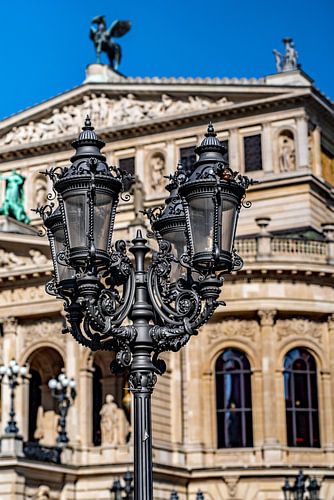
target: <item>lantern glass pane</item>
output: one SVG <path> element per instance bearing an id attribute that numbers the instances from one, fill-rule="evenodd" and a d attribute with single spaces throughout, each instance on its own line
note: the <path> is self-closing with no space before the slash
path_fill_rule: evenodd
<path id="1" fill-rule="evenodd" d="M 86 197 L 84 193 L 79 193 L 77 194 L 72 194 L 68 197 L 64 198 L 64 202 L 67 224 L 67 229 L 68 231 L 70 248 L 85 247 L 87 246 L 86 228 L 85 220 L 86 222 L 86 216 L 85 211 L 88 210 L 88 205 L 86 202 Z"/>
<path id="2" fill-rule="evenodd" d="M 214 202 L 212 194 L 209 194 L 205 197 L 192 198 L 189 202 L 189 212 L 192 236 L 195 253 L 204 252 L 213 252 L 213 235 L 214 213 Z"/>
<path id="3" fill-rule="evenodd" d="M 100 250 L 107 251 L 109 236 L 110 228 L 112 208 L 112 202 L 113 200 L 111 194 L 101 193 L 97 192 L 96 197 L 96 203 L 94 209 L 94 239 L 96 248 Z"/>
<path id="4" fill-rule="evenodd" d="M 174 256 L 178 259 L 185 253 L 187 252 L 187 248 L 185 236 L 185 228 L 184 231 L 174 231 L 167 234 L 163 236 L 165 240 L 171 243 L 171 250 Z M 182 265 L 177 262 L 171 262 L 171 267 L 170 278 L 171 282 L 176 282 L 178 278 L 186 274 L 186 269 Z"/>
<path id="5" fill-rule="evenodd" d="M 222 199 L 221 226 L 221 250 L 231 253 L 233 248 L 238 213 L 236 203 L 230 200 Z"/>
<path id="6" fill-rule="evenodd" d="M 62 263 L 57 260 L 57 264 L 59 276 L 60 281 L 73 278 L 75 274 L 75 270 L 73 268 Z M 55 246 L 57 257 L 60 252 L 64 250 L 64 232 L 63 227 L 59 226 L 58 227 L 54 233 L 54 236 Z"/>

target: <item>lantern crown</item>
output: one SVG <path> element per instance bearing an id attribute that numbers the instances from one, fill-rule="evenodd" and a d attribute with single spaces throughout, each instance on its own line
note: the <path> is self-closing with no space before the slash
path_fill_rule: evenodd
<path id="1" fill-rule="evenodd" d="M 217 137 L 217 135 L 211 122 L 210 122 L 208 126 L 207 131 L 203 140 L 199 146 L 195 148 L 195 153 L 199 155 L 199 158 L 195 165 L 195 166 L 203 163 L 204 162 L 220 162 L 224 160 L 224 155 L 226 152 L 226 148 L 222 145 L 220 141 Z"/>
<path id="2" fill-rule="evenodd" d="M 72 142 L 72 146 L 76 149 L 76 154 L 70 159 L 74 164 L 77 160 L 88 159 L 94 157 L 104 162 L 107 160 L 100 150 L 106 145 L 97 135 L 91 123 L 90 117 L 87 115 L 84 126 L 83 126 L 78 138 Z"/>

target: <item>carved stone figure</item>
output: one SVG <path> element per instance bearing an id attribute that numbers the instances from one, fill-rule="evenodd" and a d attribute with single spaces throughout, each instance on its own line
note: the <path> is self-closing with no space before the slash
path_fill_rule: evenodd
<path id="1" fill-rule="evenodd" d="M 56 441 L 57 435 L 58 417 L 56 413 L 52 410 L 44 411 L 44 407 L 40 406 L 38 408 L 36 424 L 36 429 L 34 433 L 34 438 L 38 440 L 41 445 L 50 446 L 54 446 Z"/>
<path id="2" fill-rule="evenodd" d="M 35 189 L 34 204 L 37 208 L 38 207 L 44 206 L 47 202 L 48 187 L 46 179 L 44 175 L 43 177 L 37 177 L 35 181 Z"/>
<path id="3" fill-rule="evenodd" d="M 290 71 L 294 70 L 298 68 L 298 54 L 295 48 L 293 40 L 290 38 L 285 38 L 282 40 L 285 46 L 285 52 L 284 57 L 280 52 L 275 49 L 272 51 L 275 57 L 276 65 L 277 72 L 281 72 Z"/>
<path id="4" fill-rule="evenodd" d="M 294 140 L 292 134 L 288 131 L 281 133 L 278 140 L 279 144 L 279 152 L 278 156 L 279 160 L 279 168 L 281 172 L 286 172 L 290 171 L 295 170 L 296 166 L 295 157 L 295 153 Z"/>
<path id="5" fill-rule="evenodd" d="M 161 186 L 165 184 L 164 174 L 165 168 L 165 159 L 163 154 L 159 152 L 153 154 L 151 158 L 149 163 L 149 167 L 151 175 L 151 186 L 154 191 Z"/>
<path id="6" fill-rule="evenodd" d="M 45 485 L 40 485 L 42 486 L 39 486 L 37 491 L 33 498 L 37 500 L 48 500 L 52 497 L 50 496 L 51 492 L 49 487 Z"/>
<path id="7" fill-rule="evenodd" d="M 173 115 L 205 109 L 223 105 L 230 103 L 225 96 L 215 100 L 199 96 L 189 96 L 187 100 L 176 99 L 166 94 L 162 94 L 160 98 L 155 100 L 141 99 L 131 93 L 119 98 L 110 98 L 103 94 L 99 96 L 95 94 L 84 95 L 81 104 L 75 105 L 67 105 L 60 109 L 54 109 L 51 116 L 36 122 L 31 121 L 27 124 L 15 127 L 0 138 L 0 145 L 9 147 L 28 143 L 54 139 L 60 136 L 76 134 L 81 128 L 82 122 L 88 114 L 91 118 L 95 128 L 108 127 L 139 122 L 144 120 L 160 118 L 168 114 Z"/>
<path id="8" fill-rule="evenodd" d="M 119 408 L 114 401 L 114 397 L 109 393 L 106 397 L 106 401 L 100 412 L 101 420 L 101 431 L 102 445 L 119 445 L 126 444 L 127 437 L 129 432 L 129 424 L 123 410 Z"/>
<path id="9" fill-rule="evenodd" d="M 5 200 L 0 210 L 0 215 L 4 215 L 13 217 L 17 220 L 28 224 L 30 220 L 25 211 L 23 206 L 24 200 L 24 195 L 23 186 L 26 178 L 14 169 L 9 176 L 0 176 L 0 180 L 6 180 Z"/>
<path id="10" fill-rule="evenodd" d="M 96 25 L 98 28 L 92 27 L 90 29 L 90 37 L 94 44 L 97 58 L 97 64 L 100 64 L 101 60 L 101 53 L 104 52 L 107 54 L 111 68 L 117 70 L 121 60 L 121 49 L 119 44 L 115 43 L 112 39 L 112 37 L 117 38 L 121 37 L 129 31 L 131 27 L 131 21 L 114 21 L 108 30 L 107 28 L 105 16 L 97 16 L 92 19 L 91 23 Z"/>

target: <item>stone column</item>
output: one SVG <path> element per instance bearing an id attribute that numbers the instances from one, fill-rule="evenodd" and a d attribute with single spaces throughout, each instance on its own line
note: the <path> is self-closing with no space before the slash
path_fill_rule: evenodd
<path id="1" fill-rule="evenodd" d="M 93 438 L 93 417 L 92 413 L 93 401 L 93 376 L 94 368 L 86 367 L 80 370 L 79 374 L 79 378 L 77 402 L 80 417 L 78 421 L 79 427 L 81 445 L 85 446 L 92 446 Z"/>
<path id="2" fill-rule="evenodd" d="M 229 165 L 232 170 L 235 170 L 240 171 L 240 165 L 239 144 L 239 133 L 237 128 L 230 130 L 229 141 Z"/>
<path id="3" fill-rule="evenodd" d="M 272 237 L 271 233 L 267 229 L 271 219 L 270 217 L 262 217 L 254 219 L 260 230 L 257 236 L 257 251 L 256 260 L 267 260 L 271 255 L 271 243 Z"/>
<path id="4" fill-rule="evenodd" d="M 329 373 L 322 373 L 323 393 L 323 409 L 325 410 L 324 421 L 324 425 L 326 428 L 324 431 L 325 436 L 320 436 L 321 441 L 325 437 L 326 441 L 324 444 L 330 454 L 328 459 L 332 464 L 334 457 L 334 396 L 333 398 L 334 390 L 334 314 L 331 314 L 328 318 L 328 332 L 329 354 Z"/>
<path id="5" fill-rule="evenodd" d="M 3 351 L 2 355 L 3 357 L 2 361 L 6 366 L 13 358 L 17 359 L 17 345 L 17 334 L 18 322 L 16 318 L 12 317 L 7 317 L 3 319 L 3 332 L 4 336 L 3 341 Z M 9 418 L 10 398 L 10 391 L 8 385 L 8 381 L 5 375 L 2 383 L 1 402 L 1 414 L 2 418 L 1 425 L 1 434 L 4 434 L 4 430 L 7 424 Z M 15 410 L 18 408 L 16 396 L 15 405 Z M 17 396 L 17 391 L 15 391 L 15 395 Z M 20 426 L 19 429 L 21 431 Z"/>
<path id="6" fill-rule="evenodd" d="M 74 379 L 77 385 L 77 396 L 74 404 L 70 407 L 67 419 L 67 430 L 70 441 L 70 444 L 74 444 L 80 442 L 80 433 L 77 424 L 81 417 L 81 413 L 79 416 L 79 404 L 77 400 L 79 396 L 78 389 L 79 360 L 80 354 L 80 349 L 79 345 L 76 341 L 71 335 L 66 335 L 66 365 L 65 370 L 68 377 Z"/>
<path id="7" fill-rule="evenodd" d="M 182 383 L 181 360 L 181 352 L 176 352 L 170 357 L 170 361 L 172 369 L 171 386 L 171 415 L 172 419 L 171 432 L 171 439 L 173 443 L 178 444 L 182 444 L 183 440 L 182 415 Z"/>
<path id="8" fill-rule="evenodd" d="M 273 328 L 277 311 L 273 310 L 261 310 L 257 312 L 260 319 L 260 332 L 262 347 L 262 363 L 263 395 L 263 439 L 264 461 L 266 465 L 279 463 L 281 459 L 281 452 L 278 440 L 277 418 L 276 405 L 275 376 L 275 362 L 276 356 L 274 332 Z"/>
<path id="9" fill-rule="evenodd" d="M 297 169 L 300 168 L 304 168 L 309 166 L 308 131 L 308 122 L 306 116 L 302 116 L 297 118 L 297 134 L 296 140 L 297 138 L 296 151 L 296 165 Z"/>
<path id="10" fill-rule="evenodd" d="M 166 166 L 165 175 L 168 176 L 169 174 L 173 174 L 176 169 L 177 160 L 175 157 L 175 148 L 174 141 L 168 141 L 166 147 Z"/>
<path id="11" fill-rule="evenodd" d="M 145 181 L 145 158 L 144 151 L 143 147 L 138 147 L 136 151 L 135 158 L 135 173 L 140 179 L 144 184 Z"/>
<path id="12" fill-rule="evenodd" d="M 319 126 L 316 126 L 312 133 L 313 143 L 313 172 L 315 176 L 320 177 L 322 176 L 321 153 L 321 130 Z"/>
<path id="13" fill-rule="evenodd" d="M 273 167 L 273 150 L 272 143 L 273 145 L 272 136 L 271 123 L 263 123 L 262 138 L 262 156 L 263 172 L 273 172 L 274 168 Z"/>

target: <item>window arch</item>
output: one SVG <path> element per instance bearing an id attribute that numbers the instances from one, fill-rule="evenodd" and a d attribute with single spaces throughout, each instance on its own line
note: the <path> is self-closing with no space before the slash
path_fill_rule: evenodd
<path id="1" fill-rule="evenodd" d="M 320 447 L 319 422 L 318 397 L 317 384 L 317 372 L 316 361 L 310 352 L 304 348 L 294 348 L 286 354 L 284 361 L 284 384 L 286 411 L 287 433 L 287 438 L 288 446 L 303 447 Z"/>
<path id="2" fill-rule="evenodd" d="M 224 351 L 218 358 L 215 365 L 217 428 L 218 448 L 237 447 L 248 447 L 253 445 L 252 414 L 251 389 L 251 371 L 249 362 L 245 354 L 240 350 L 229 348 Z"/>

